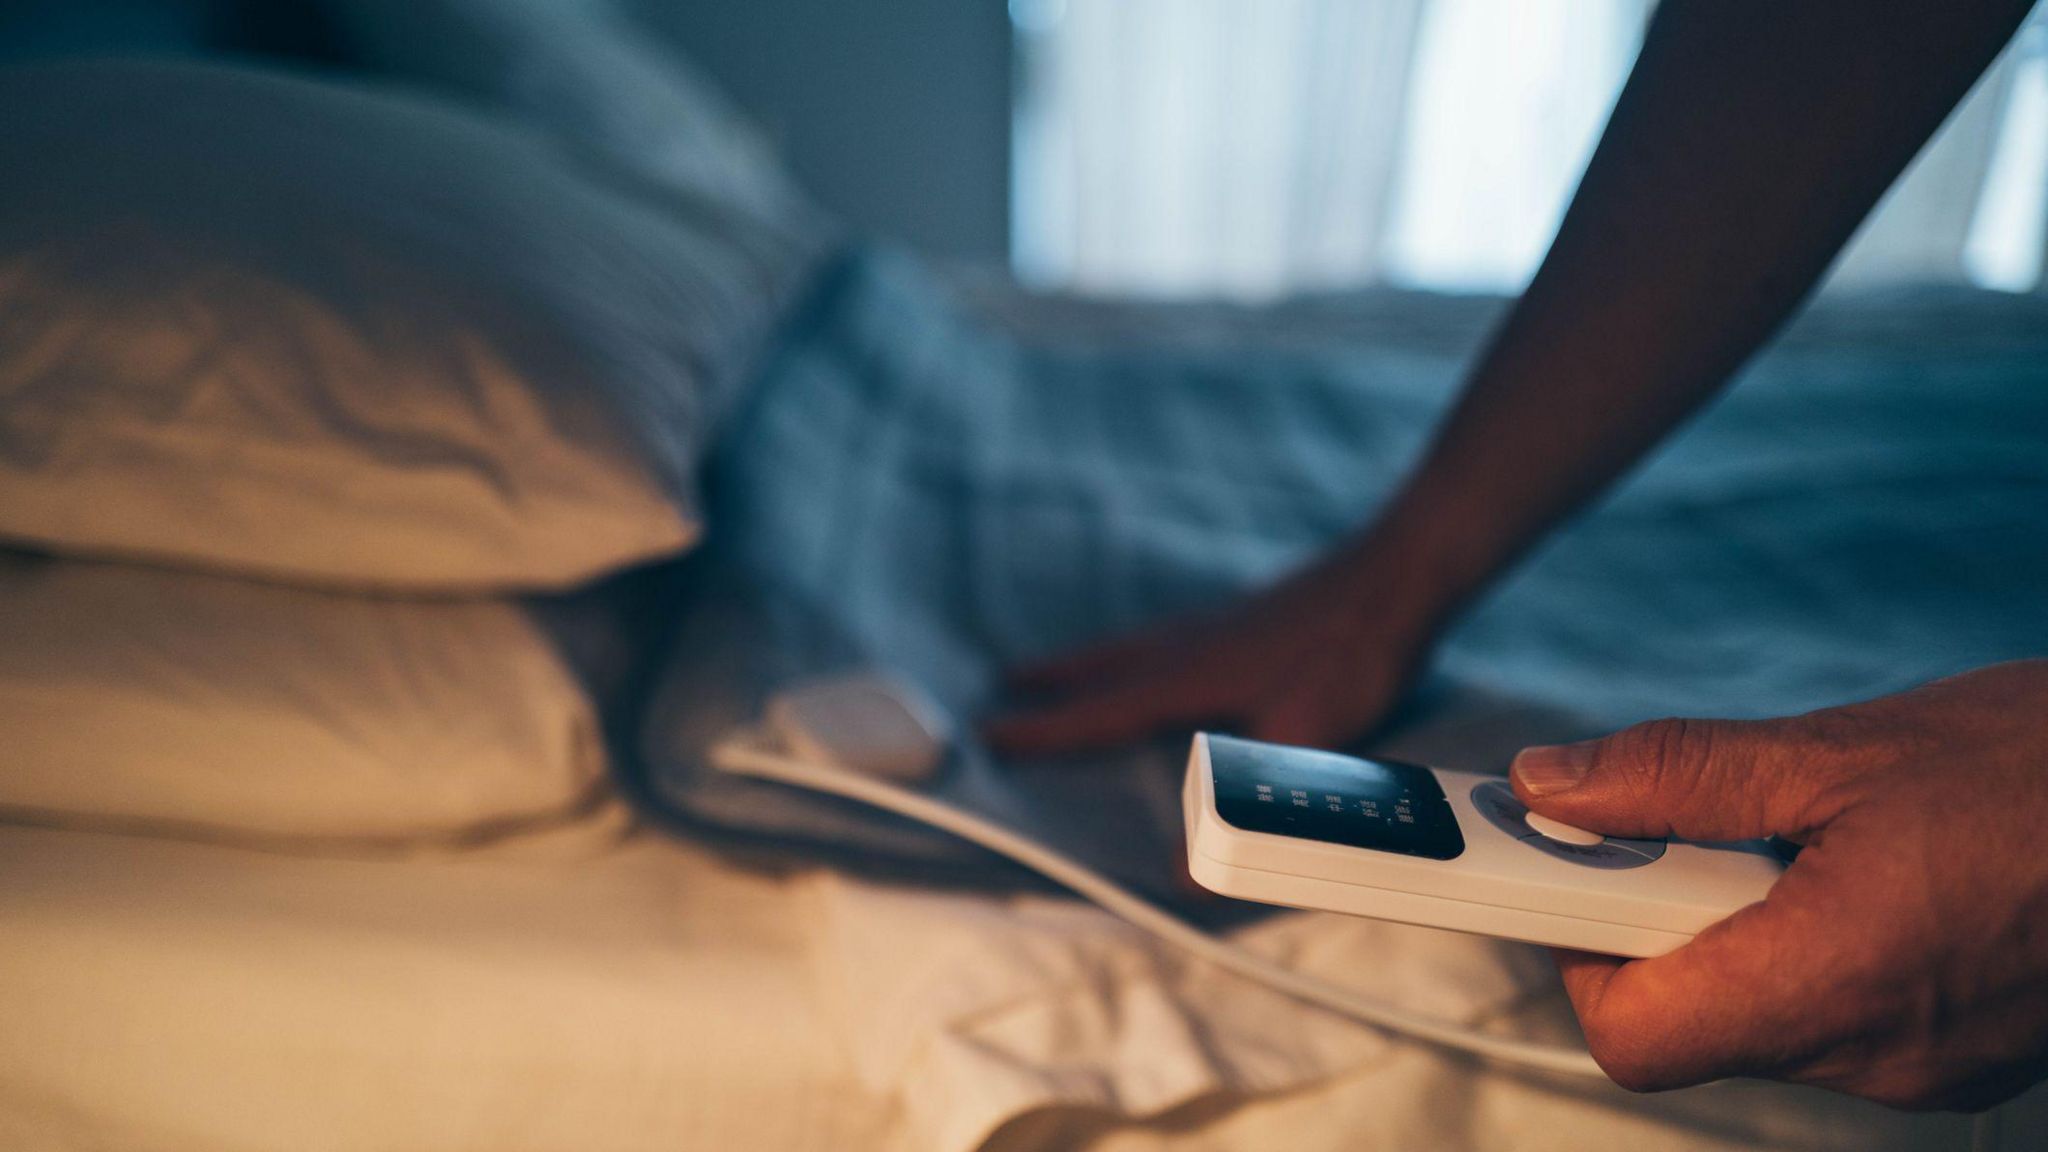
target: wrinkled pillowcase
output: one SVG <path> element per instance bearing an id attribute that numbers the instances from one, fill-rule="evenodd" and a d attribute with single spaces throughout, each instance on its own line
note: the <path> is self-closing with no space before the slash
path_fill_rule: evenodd
<path id="1" fill-rule="evenodd" d="M 164 560 L 304 581 L 412 589 L 554 589 L 687 546 L 697 533 L 694 474 L 703 442 L 810 264 L 802 241 L 721 209 L 717 199 L 629 187 L 575 163 L 549 140 L 420 99 L 213 65 L 100 61 L 0 71 L 0 382 L 0 535 L 58 551 Z"/>
<path id="2" fill-rule="evenodd" d="M 514 603 L 495 600 L 412 600 L 322 592 L 170 570 L 0 553 L 0 819 L 238 840 L 331 842 L 345 847 L 481 841 L 574 817 L 601 797 L 605 779 L 603 748 L 591 703 L 551 646 Z"/>

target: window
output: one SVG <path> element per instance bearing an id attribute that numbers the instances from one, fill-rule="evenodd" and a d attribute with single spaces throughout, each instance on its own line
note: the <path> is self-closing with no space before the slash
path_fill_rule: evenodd
<path id="1" fill-rule="evenodd" d="M 1269 297 L 1289 292 L 1379 283 L 1452 291 L 1517 291 L 1540 260 L 1637 50 L 1652 0 L 1011 0 L 1021 68 L 1013 141 L 1012 258 L 1020 277 L 1041 285 L 1120 295 Z M 2048 28 L 2040 12 L 1879 207 L 1833 273 L 1837 287 L 1941 280 L 2023 291 L 2040 283 L 2048 198 Z"/>

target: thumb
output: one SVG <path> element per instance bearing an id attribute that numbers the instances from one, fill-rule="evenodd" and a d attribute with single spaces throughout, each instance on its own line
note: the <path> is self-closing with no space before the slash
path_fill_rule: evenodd
<path id="1" fill-rule="evenodd" d="M 1838 776 L 1837 760 L 1801 719 L 1742 721 L 1668 719 L 1637 725 L 1605 738 L 1566 745 L 1527 748 L 1515 758 L 1510 774 L 1517 796 L 1532 809 L 1557 820 L 1606 834 L 1716 841 L 1779 835 L 1799 841 L 1827 821 L 1821 804 Z"/>

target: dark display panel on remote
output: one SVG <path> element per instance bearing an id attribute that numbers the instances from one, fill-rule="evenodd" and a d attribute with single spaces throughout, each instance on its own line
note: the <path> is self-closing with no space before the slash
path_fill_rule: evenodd
<path id="1" fill-rule="evenodd" d="M 1210 766 L 1218 814 L 1226 822 L 1241 829 L 1440 860 L 1454 859 L 1465 849 L 1462 835 L 1435 775 L 1426 768 L 1396 761 L 1369 759 L 1209 735 Z"/>

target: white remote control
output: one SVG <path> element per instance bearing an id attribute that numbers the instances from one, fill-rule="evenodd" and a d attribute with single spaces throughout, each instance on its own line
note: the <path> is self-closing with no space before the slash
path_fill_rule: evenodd
<path id="1" fill-rule="evenodd" d="M 1194 739 L 1183 792 L 1191 876 L 1205 888 L 1230 897 L 1444 928 L 1620 956 L 1648 957 L 1676 949 L 1707 926 L 1764 897 L 1784 866 L 1763 842 L 1715 845 L 1604 837 L 1529 813 L 1504 779 L 1203 734 Z"/>

